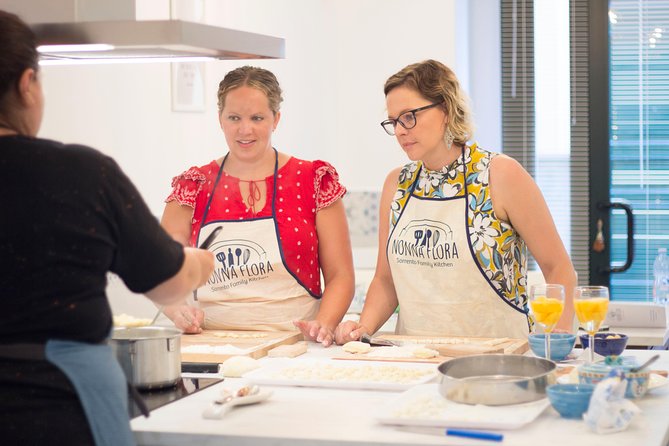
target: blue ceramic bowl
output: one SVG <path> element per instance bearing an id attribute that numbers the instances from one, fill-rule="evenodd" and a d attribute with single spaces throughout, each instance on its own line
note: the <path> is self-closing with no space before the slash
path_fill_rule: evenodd
<path id="1" fill-rule="evenodd" d="M 604 356 L 616 355 L 617 356 L 622 354 L 628 342 L 628 336 L 621 333 L 614 333 L 603 332 L 595 334 L 595 345 L 594 349 L 595 353 Z M 589 345 L 589 334 L 583 334 L 579 336 L 581 345 L 585 350 Z"/>
<path id="2" fill-rule="evenodd" d="M 613 368 L 617 368 L 622 371 L 627 382 L 625 397 L 629 399 L 639 398 L 645 395 L 648 389 L 649 381 L 650 371 L 647 369 L 632 373 L 630 369 L 639 365 L 634 358 L 626 357 L 620 357 L 621 364 L 609 365 L 604 362 L 599 362 L 592 364 L 585 364 L 578 368 L 579 383 L 584 384 L 593 384 L 595 385 L 607 377 Z"/>
<path id="3" fill-rule="evenodd" d="M 594 391 L 595 385 L 589 384 L 554 384 L 546 388 L 546 392 L 549 400 L 554 409 L 564 418 L 575 419 L 580 419 L 588 409 L 591 397 Z"/>
<path id="4" fill-rule="evenodd" d="M 576 336 L 577 335 L 565 333 L 550 333 L 550 342 L 551 360 L 556 361 L 560 361 L 566 358 L 572 350 L 575 344 Z M 528 337 L 528 342 L 531 350 L 537 357 L 545 358 L 545 334 L 530 334 Z"/>

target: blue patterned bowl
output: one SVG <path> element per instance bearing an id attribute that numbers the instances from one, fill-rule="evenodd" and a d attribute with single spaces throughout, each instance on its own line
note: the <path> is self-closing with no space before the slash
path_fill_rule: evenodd
<path id="1" fill-rule="evenodd" d="M 573 349 L 575 344 L 576 336 L 577 335 L 565 333 L 552 333 L 550 336 L 550 341 L 551 361 L 560 361 L 566 358 Z M 545 358 L 545 334 L 530 334 L 528 337 L 528 341 L 531 351 L 538 357 Z"/>
<path id="2" fill-rule="evenodd" d="M 626 357 L 620 357 L 621 364 L 609 365 L 604 362 L 599 362 L 592 364 L 586 364 L 578 368 L 579 383 L 588 384 L 596 384 L 606 378 L 614 367 L 621 369 L 628 382 L 625 393 L 625 397 L 631 399 L 642 397 L 648 390 L 650 371 L 647 369 L 632 373 L 628 371 L 638 365 L 634 358 Z"/>
<path id="3" fill-rule="evenodd" d="M 554 409 L 564 418 L 575 419 L 580 419 L 584 413 L 588 410 L 589 405 L 595 386 L 591 384 L 554 384 L 546 388 L 546 392 L 549 400 Z"/>

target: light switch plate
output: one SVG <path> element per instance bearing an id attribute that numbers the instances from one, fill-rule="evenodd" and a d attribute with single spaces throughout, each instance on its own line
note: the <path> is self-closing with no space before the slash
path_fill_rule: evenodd
<path id="1" fill-rule="evenodd" d="M 171 64 L 172 102 L 172 111 L 201 112 L 205 112 L 204 87 L 204 62 L 176 62 Z"/>

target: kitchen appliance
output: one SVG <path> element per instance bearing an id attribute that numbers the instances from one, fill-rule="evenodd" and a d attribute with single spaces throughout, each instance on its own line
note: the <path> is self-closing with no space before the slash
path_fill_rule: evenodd
<path id="1" fill-rule="evenodd" d="M 167 388 L 151 389 L 147 389 L 141 392 L 141 397 L 150 412 L 153 410 L 188 396 L 200 390 L 223 381 L 222 379 L 216 378 L 206 378 L 184 377 L 179 379 L 175 385 Z M 142 415 L 140 408 L 134 402 L 130 397 L 129 412 L 130 419 Z"/>
<path id="2" fill-rule="evenodd" d="M 43 61 L 100 61 L 127 60 L 200 58 L 223 59 L 250 59 L 283 58 L 285 51 L 285 39 L 188 21 L 178 20 L 137 20 L 138 14 L 136 0 L 30 0 L 3 0 L 2 9 L 17 14 L 32 27 L 37 36 Z"/>
<path id="3" fill-rule="evenodd" d="M 147 389 L 171 387 L 177 383 L 181 376 L 180 340 L 182 332 L 174 327 L 145 326 L 130 328 L 115 328 L 112 335 L 111 345 L 120 364 L 129 382 L 139 389 Z"/>

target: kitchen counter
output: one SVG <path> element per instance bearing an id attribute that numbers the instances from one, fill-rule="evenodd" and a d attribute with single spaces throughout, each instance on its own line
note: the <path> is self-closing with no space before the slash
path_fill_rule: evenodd
<path id="1" fill-rule="evenodd" d="M 139 445 L 180 445 L 187 444 L 208 445 L 219 444 L 249 446 L 350 445 L 368 446 L 377 445 L 480 445 L 497 443 L 436 435 L 442 430 L 435 428 L 426 428 L 433 434 L 410 432 L 405 428 L 379 424 L 374 415 L 393 402 L 399 393 L 387 391 L 275 386 L 263 386 L 263 389 L 272 389 L 273 395 L 266 401 L 256 405 L 232 408 L 221 420 L 202 419 L 202 412 L 220 392 L 223 387 L 237 387 L 245 382 L 243 378 L 226 380 L 152 412 L 149 418 L 137 417 L 130 422 Z M 666 415 L 669 404 L 669 384 L 653 390 L 642 399 L 634 402 L 642 409 L 642 413 L 636 416 L 627 430 L 619 433 L 603 435 L 592 433 L 582 421 L 562 419 L 550 406 L 534 421 L 518 429 L 498 431 L 504 434 L 503 445 L 526 446 L 548 445 L 626 446 L 665 446 L 669 444 L 669 419 Z M 662 355 L 652 368 L 669 370 L 669 351 L 628 350 L 625 354 L 642 360 L 656 353 Z M 341 353 L 341 347 L 324 348 L 310 342 L 308 354 L 295 358 L 295 362 L 311 358 L 327 358 Z M 275 361 L 280 358 L 261 358 L 261 362 Z"/>

